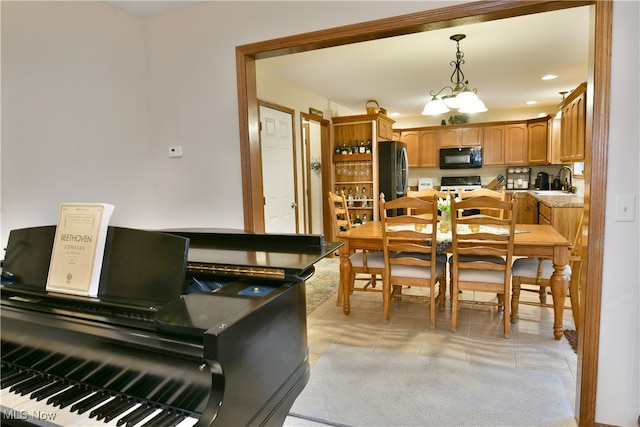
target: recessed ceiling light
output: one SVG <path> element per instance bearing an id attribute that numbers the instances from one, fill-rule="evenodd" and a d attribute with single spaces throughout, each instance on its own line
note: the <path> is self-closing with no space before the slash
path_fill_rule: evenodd
<path id="1" fill-rule="evenodd" d="M 392 113 L 389 115 L 392 117 L 396 117 L 400 116 L 400 113 L 396 112 Z"/>
<path id="2" fill-rule="evenodd" d="M 525 104 L 529 105 L 533 105 L 537 104 L 537 101 L 531 100 L 533 101 L 529 101 Z"/>
<path id="3" fill-rule="evenodd" d="M 546 75 L 545 75 L 540 79 L 545 80 L 552 80 L 557 78 L 559 76 L 557 75 L 552 74 L 548 74 Z"/>

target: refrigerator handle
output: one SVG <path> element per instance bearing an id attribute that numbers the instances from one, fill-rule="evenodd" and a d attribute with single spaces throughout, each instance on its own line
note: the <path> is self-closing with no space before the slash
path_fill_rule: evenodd
<path id="1" fill-rule="evenodd" d="M 409 172 L 408 163 L 408 156 L 406 146 L 403 146 L 401 152 L 401 159 L 402 171 L 404 180 L 403 185 L 402 194 L 398 194 L 398 196 L 403 196 L 407 195 L 408 191 Z"/>

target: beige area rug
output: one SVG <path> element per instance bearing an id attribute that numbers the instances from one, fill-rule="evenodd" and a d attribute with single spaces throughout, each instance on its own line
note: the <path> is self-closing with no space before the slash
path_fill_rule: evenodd
<path id="1" fill-rule="evenodd" d="M 315 264 L 315 274 L 306 282 L 306 288 L 307 314 L 309 314 L 328 299 L 336 294 L 339 284 L 339 267 L 340 261 L 339 257 L 333 256 L 328 256 Z M 565 339 L 567 339 L 576 354 L 578 346 L 577 337 L 577 331 L 570 329 L 565 329 L 564 332 Z"/>
<path id="2" fill-rule="evenodd" d="M 306 313 L 309 314 L 328 299 L 336 294 L 339 286 L 339 267 L 340 261 L 339 257 L 329 255 L 314 265 L 315 269 L 315 273 L 306 283 L 306 302 L 307 308 Z"/>
<path id="3" fill-rule="evenodd" d="M 332 344 L 313 366 L 309 382 L 290 410 L 290 425 L 306 425 L 310 422 L 333 426 L 401 427 L 456 426 L 492 427 L 497 426 L 576 426 L 574 414 L 560 377 L 554 373 L 513 368 L 409 354 Z"/>

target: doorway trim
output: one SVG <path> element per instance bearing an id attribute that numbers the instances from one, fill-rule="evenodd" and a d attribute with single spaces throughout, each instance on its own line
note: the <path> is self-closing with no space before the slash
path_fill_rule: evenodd
<path id="1" fill-rule="evenodd" d="M 304 121 L 312 121 L 320 124 L 321 168 L 322 183 L 321 188 L 322 195 L 321 199 L 323 200 L 327 192 L 331 190 L 331 168 L 328 166 L 331 165 L 331 159 L 325 148 L 329 146 L 330 142 L 330 132 L 329 128 L 330 124 L 328 120 L 308 113 L 300 112 L 300 120 L 301 126 Z M 322 203 L 322 216 L 323 232 L 325 236 L 331 236 L 331 221 L 329 209 L 326 203 Z M 310 222 L 312 215 L 312 205 L 310 194 L 307 197 L 308 205 L 307 207 L 309 214 L 306 219 Z M 307 157 L 306 162 L 307 177 L 310 173 L 310 160 L 308 157 L 308 149 L 305 149 Z"/>
<path id="2" fill-rule="evenodd" d="M 257 129 L 258 117 L 255 60 L 334 46 L 426 31 L 433 29 L 494 20 L 588 5 L 595 5 L 595 36 L 592 43 L 594 56 L 591 62 L 588 85 L 587 114 L 585 173 L 585 222 L 583 230 L 583 253 L 587 257 L 581 277 L 584 288 L 584 301 L 580 324 L 577 377 L 576 416 L 579 425 L 595 425 L 595 415 L 604 241 L 604 216 L 607 169 L 608 131 L 610 92 L 612 0 L 586 1 L 560 1 L 546 0 L 534 2 L 511 0 L 496 0 L 463 4 L 296 35 L 236 47 L 240 144 L 241 150 L 245 230 L 259 232 L 264 231 L 264 218 L 261 212 L 262 186 L 260 168 L 254 168 L 260 162 L 259 141 Z"/>

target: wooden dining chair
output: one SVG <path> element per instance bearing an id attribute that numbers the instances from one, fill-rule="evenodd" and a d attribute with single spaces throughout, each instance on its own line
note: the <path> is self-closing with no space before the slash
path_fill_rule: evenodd
<path id="1" fill-rule="evenodd" d="M 430 200 L 426 200 L 407 196 L 386 202 L 383 193 L 380 197 L 380 210 L 382 227 L 385 274 L 383 284 L 383 322 L 388 322 L 390 318 L 390 308 L 392 298 L 400 299 L 408 295 L 403 295 L 401 291 L 403 286 L 418 287 L 424 287 L 429 289 L 430 312 L 430 329 L 435 328 L 436 288 L 435 283 L 439 283 L 440 293 L 444 292 L 446 288 L 446 255 L 437 255 L 437 200 L 435 196 Z M 409 212 L 413 210 L 429 212 L 430 215 L 415 215 L 409 214 L 393 216 L 388 216 L 388 212 L 399 209 L 403 212 Z"/>
<path id="2" fill-rule="evenodd" d="M 501 191 L 497 191 L 486 188 L 481 188 L 466 192 L 463 192 L 460 188 L 458 191 L 458 199 L 463 200 L 476 197 L 483 196 L 489 197 L 504 201 L 506 200 L 506 187 L 503 187 Z M 481 212 L 487 215 L 498 216 L 501 218 L 504 218 L 504 212 L 492 210 Z M 459 217 L 463 215 L 464 210 L 458 210 L 456 214 Z"/>
<path id="3" fill-rule="evenodd" d="M 458 217 L 452 215 L 452 259 L 451 264 L 452 290 L 451 294 L 452 304 L 452 332 L 456 332 L 458 325 L 458 308 L 460 303 L 468 303 L 499 306 L 503 311 L 503 330 L 505 338 L 510 338 L 510 306 L 508 297 L 511 293 L 511 274 L 516 222 L 514 212 L 516 201 L 504 201 L 488 196 L 479 196 L 458 201 L 452 199 L 452 210 L 478 210 L 482 212 L 488 210 L 503 212 L 503 217 L 487 215 L 482 213 Z M 458 291 L 484 292 L 498 294 L 497 302 L 493 301 L 462 300 Z"/>
<path id="4" fill-rule="evenodd" d="M 406 196 L 427 200 L 431 200 L 434 196 L 437 198 L 445 199 L 451 195 L 448 191 L 446 192 L 439 191 L 431 188 L 427 188 L 429 189 L 425 189 L 417 191 L 408 191 Z M 414 210 L 416 209 L 411 209 L 408 213 L 412 215 L 427 214 L 430 212 L 423 212 Z"/>
<path id="5" fill-rule="evenodd" d="M 481 188 L 470 191 L 464 192 L 459 187 L 458 192 L 457 200 L 460 201 L 482 196 L 489 197 L 497 200 L 506 201 L 506 190 L 504 186 L 501 191 L 497 191 L 485 188 Z M 504 218 L 504 212 L 495 210 L 489 210 L 485 209 L 479 213 L 487 215 L 496 216 L 500 218 Z M 456 212 L 456 216 L 460 217 L 464 216 L 464 209 L 452 210 L 452 212 Z M 452 295 L 453 289 L 453 281 L 451 277 L 452 269 L 449 269 L 450 277 L 450 292 Z M 467 211 L 468 214 L 474 211 Z M 451 257 L 448 261 L 452 261 Z"/>
<path id="6" fill-rule="evenodd" d="M 381 251 L 369 251 L 359 250 L 349 256 L 352 266 L 352 271 L 349 282 L 350 294 L 355 290 L 360 291 L 365 291 L 382 292 L 382 288 L 378 286 L 378 279 L 382 280 L 384 269 L 384 257 Z M 332 221 L 333 233 L 337 236 L 342 232 L 351 229 L 351 222 L 346 198 L 342 190 L 340 195 L 329 192 L 328 198 Z M 342 305 L 343 291 L 339 285 L 337 295 L 337 305 Z M 365 282 L 360 286 L 356 286 L 356 282 Z"/>
<path id="7" fill-rule="evenodd" d="M 512 271 L 511 323 L 516 323 L 519 308 L 519 304 L 553 308 L 553 304 L 546 303 L 547 290 L 550 286 L 550 279 L 555 269 L 551 260 L 540 258 L 519 258 L 514 261 Z M 569 263 L 565 268 L 564 274 L 569 284 L 569 292 L 572 312 L 576 329 L 579 330 L 579 292 L 580 273 L 582 261 L 581 253 L 582 249 L 582 233 L 583 215 L 578 224 L 573 243 L 570 250 Z M 539 302 L 533 301 L 520 301 L 521 291 L 537 293 Z"/>

